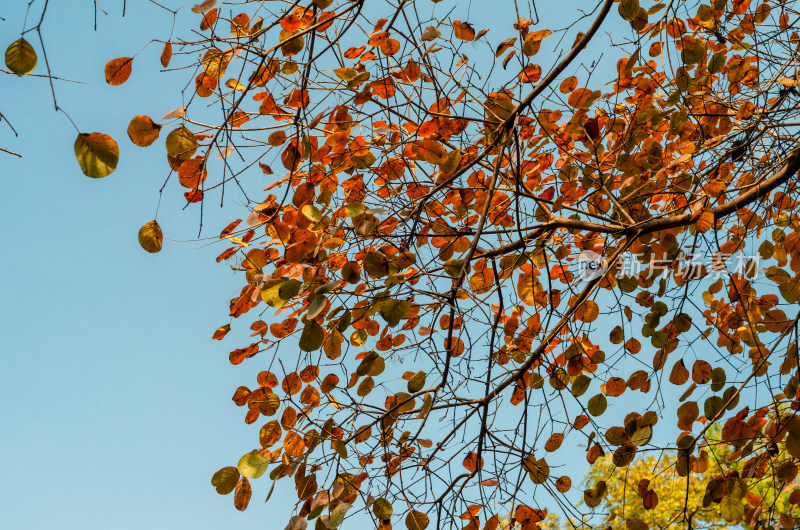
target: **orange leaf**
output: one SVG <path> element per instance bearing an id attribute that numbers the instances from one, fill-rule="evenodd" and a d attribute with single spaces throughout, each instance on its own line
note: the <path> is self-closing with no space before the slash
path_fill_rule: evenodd
<path id="1" fill-rule="evenodd" d="M 234 503 L 237 510 L 244 511 L 248 506 L 252 493 L 251 485 L 246 477 L 241 477 L 235 488 L 234 499 Z"/>
<path id="2" fill-rule="evenodd" d="M 200 29 L 203 31 L 207 30 L 212 27 L 215 23 L 217 19 L 217 9 L 215 8 L 205 13 L 201 21 L 200 25 Z"/>
<path id="3" fill-rule="evenodd" d="M 288 456 L 297 458 L 301 456 L 305 450 L 306 446 L 304 439 L 296 433 L 289 431 L 284 440 L 284 450 Z"/>
<path id="4" fill-rule="evenodd" d="M 475 39 L 476 32 L 469 23 L 457 21 L 455 21 L 453 23 L 454 32 L 456 37 L 460 40 L 467 41 L 471 41 Z"/>
<path id="5" fill-rule="evenodd" d="M 282 388 L 288 395 L 293 395 L 300 391 L 302 386 L 302 382 L 300 376 L 295 372 L 293 372 L 287 375 L 286 375 L 282 383 Z"/>
<path id="6" fill-rule="evenodd" d="M 214 333 L 212 337 L 213 340 L 222 340 L 225 336 L 230 330 L 231 329 L 231 325 L 230 324 L 226 324 L 226 325 L 219 327 Z"/>
<path id="7" fill-rule="evenodd" d="M 132 58 L 126 57 L 119 57 L 108 62 L 105 67 L 105 77 L 108 84 L 113 86 L 117 86 L 125 83 L 131 74 L 132 70 Z"/>
<path id="8" fill-rule="evenodd" d="M 158 138 L 160 133 L 161 125 L 155 123 L 148 116 L 140 115 L 134 117 L 129 124 L 127 131 L 129 137 L 134 144 L 140 147 L 146 147 L 155 142 Z"/>
<path id="9" fill-rule="evenodd" d="M 468 471 L 472 472 L 476 471 L 477 458 L 477 454 L 474 452 L 469 452 L 463 461 L 463 465 Z M 480 463 L 480 468 L 482 469 L 484 465 L 484 461 L 481 456 Z"/>
<path id="10" fill-rule="evenodd" d="M 591 90 L 584 88 L 579 88 L 571 93 L 568 99 L 569 105 L 575 108 L 579 108 L 587 106 L 589 100 L 593 93 Z"/>
<path id="11" fill-rule="evenodd" d="M 578 80 L 574 75 L 563 80 L 560 85 L 559 89 L 562 94 L 566 94 L 571 92 L 577 88 Z"/>
<path id="12" fill-rule="evenodd" d="M 518 76 L 521 83 L 533 83 L 538 82 L 541 77 L 542 71 L 540 65 L 536 65 L 528 64 Z"/>
<path id="13" fill-rule="evenodd" d="M 199 188 L 202 183 L 206 180 L 207 175 L 204 157 L 200 156 L 185 161 L 179 168 L 178 175 L 180 184 L 186 188 L 193 189 Z"/>
<path id="14" fill-rule="evenodd" d="M 173 51 L 171 42 L 166 42 L 162 51 L 161 58 L 160 56 L 161 63 L 164 68 L 167 68 L 170 62 L 172 55 Z"/>
<path id="15" fill-rule="evenodd" d="M 703 210 L 697 220 L 696 224 L 697 232 L 704 233 L 711 229 L 714 224 L 714 214 L 709 210 Z"/>
<path id="16" fill-rule="evenodd" d="M 393 78 L 389 77 L 385 77 L 385 78 L 372 82 L 371 85 L 373 93 L 378 97 L 384 99 L 388 99 L 394 96 L 396 92 L 396 86 Z"/>
<path id="17" fill-rule="evenodd" d="M 432 164 L 441 165 L 447 160 L 447 151 L 440 143 L 434 140 L 420 140 L 413 142 L 409 145 L 411 157 L 415 160 L 421 160 Z"/>

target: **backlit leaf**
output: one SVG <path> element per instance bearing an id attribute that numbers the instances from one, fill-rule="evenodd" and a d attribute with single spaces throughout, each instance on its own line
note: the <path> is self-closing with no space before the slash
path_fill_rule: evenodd
<path id="1" fill-rule="evenodd" d="M 166 139 L 166 148 L 168 155 L 173 157 L 182 162 L 192 157 L 198 148 L 198 143 L 196 137 L 188 128 L 182 126 L 170 132 Z"/>
<path id="2" fill-rule="evenodd" d="M 83 173 L 92 178 L 102 178 L 107 176 L 115 170 L 119 159 L 119 149 L 117 144 L 114 139 L 107 135 L 102 133 L 95 132 L 90 134 L 80 133 L 77 138 L 74 145 L 75 155 Z"/>
<path id="3" fill-rule="evenodd" d="M 139 244 L 145 251 L 152 253 L 156 253 L 161 250 L 163 241 L 163 234 L 157 221 L 153 220 L 143 225 L 140 229 L 138 235 Z"/>
<path id="4" fill-rule="evenodd" d="M 5 53 L 5 65 L 11 72 L 19 76 L 30 74 L 35 69 L 37 62 L 37 56 L 35 51 L 31 44 L 23 38 L 21 38 L 9 45 Z"/>
<path id="5" fill-rule="evenodd" d="M 429 517 L 425 514 L 418 511 L 412 510 L 407 514 L 405 521 L 406 528 L 409 530 L 425 530 L 429 523 Z"/>
<path id="6" fill-rule="evenodd" d="M 251 485 L 246 477 L 241 477 L 235 488 L 234 499 L 234 504 L 237 510 L 244 511 L 248 506 L 252 493 Z"/>
<path id="7" fill-rule="evenodd" d="M 253 479 L 259 477 L 265 473 L 269 465 L 270 461 L 263 456 L 258 452 L 251 452 L 242 456 L 238 463 L 237 468 L 240 474 L 245 477 Z"/>
<path id="8" fill-rule="evenodd" d="M 132 58 L 128 57 L 119 57 L 108 62 L 105 67 L 105 75 L 106 81 L 109 85 L 116 86 L 125 83 L 131 74 L 132 70 Z"/>
<path id="9" fill-rule="evenodd" d="M 166 42 L 162 51 L 160 58 L 161 63 L 164 68 L 167 68 L 171 60 L 172 55 L 173 51 L 171 42 Z"/>
<path id="10" fill-rule="evenodd" d="M 211 484 L 215 487 L 217 492 L 221 495 L 226 495 L 234 491 L 240 477 L 239 471 L 234 467 L 225 467 L 214 473 L 211 480 Z"/>
<path id="11" fill-rule="evenodd" d="M 147 147 L 153 143 L 158 139 L 161 129 L 161 125 L 153 122 L 148 116 L 140 115 L 134 117 L 129 124 L 127 130 L 128 136 L 134 144 L 140 147 Z"/>

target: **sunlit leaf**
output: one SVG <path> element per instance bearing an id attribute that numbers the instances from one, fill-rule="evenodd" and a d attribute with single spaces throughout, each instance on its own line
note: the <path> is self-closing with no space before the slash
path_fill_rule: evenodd
<path id="1" fill-rule="evenodd" d="M 74 145 L 75 155 L 83 173 L 92 178 L 102 178 L 107 176 L 115 170 L 119 159 L 119 149 L 117 144 L 114 139 L 107 135 L 102 133 L 95 132 L 90 134 L 80 133 L 77 138 Z"/>
<path id="2" fill-rule="evenodd" d="M 216 472 L 211 479 L 211 484 L 215 487 L 217 492 L 221 495 L 226 495 L 232 493 L 239 480 L 240 474 L 236 467 L 225 467 Z"/>
<path id="3" fill-rule="evenodd" d="M 182 126 L 170 132 L 166 139 L 166 144 L 167 154 L 175 158 L 180 161 L 185 161 L 192 157 L 198 148 L 198 143 L 196 137 L 188 128 Z"/>
<path id="4" fill-rule="evenodd" d="M 262 456 L 259 452 L 251 452 L 242 456 L 238 463 L 237 468 L 240 474 L 251 479 L 257 478 L 264 474 L 268 468 L 270 461 Z"/>
<path id="5" fill-rule="evenodd" d="M 105 67 L 105 75 L 106 81 L 109 85 L 116 86 L 125 83 L 131 74 L 132 70 L 132 58 L 128 57 L 119 57 L 108 62 Z"/>
<path id="6" fill-rule="evenodd" d="M 37 62 L 37 56 L 35 51 L 31 44 L 22 37 L 8 46 L 5 53 L 5 65 L 11 72 L 19 76 L 30 74 L 35 69 Z"/>
<path id="7" fill-rule="evenodd" d="M 163 235 L 159 224 L 154 220 L 143 225 L 140 229 L 138 235 L 139 244 L 145 251 L 152 253 L 156 253 L 161 250 L 163 241 Z"/>
<path id="8" fill-rule="evenodd" d="M 129 124 L 127 131 L 129 137 L 134 144 L 140 147 L 147 147 L 156 141 L 160 135 L 161 125 L 153 122 L 148 116 L 140 115 L 134 117 Z"/>

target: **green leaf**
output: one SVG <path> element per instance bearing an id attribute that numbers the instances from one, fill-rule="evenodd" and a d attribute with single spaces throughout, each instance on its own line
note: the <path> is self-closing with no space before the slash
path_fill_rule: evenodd
<path id="1" fill-rule="evenodd" d="M 315 222 L 319 222 L 323 219 L 323 215 L 317 207 L 311 204 L 307 204 L 302 207 L 301 211 L 304 216 L 311 221 Z"/>
<path id="2" fill-rule="evenodd" d="M 393 509 L 391 504 L 387 499 L 383 498 L 379 498 L 374 501 L 373 506 L 373 512 L 378 519 L 383 520 L 389 519 L 393 513 Z"/>
<path id="3" fill-rule="evenodd" d="M 322 346 L 325 335 L 324 330 L 314 319 L 306 324 L 300 337 L 299 346 L 302 351 L 309 352 L 316 351 Z"/>
<path id="4" fill-rule="evenodd" d="M 338 528 L 344 519 L 346 512 L 350 509 L 352 505 L 348 503 L 339 503 L 336 507 L 332 512 L 329 519 L 328 524 L 328 529 L 333 529 Z"/>
<path id="5" fill-rule="evenodd" d="M 620 15 L 624 20 L 629 21 L 633 21 L 636 17 L 639 11 L 640 7 L 638 0 L 621 0 L 618 9 Z"/>
<path id="6" fill-rule="evenodd" d="M 348 217 L 356 217 L 363 214 L 366 209 L 362 203 L 358 202 L 353 202 L 345 205 L 345 212 Z"/>
<path id="7" fill-rule="evenodd" d="M 321 314 L 327 304 L 327 298 L 323 295 L 317 295 L 311 303 L 308 310 L 306 314 L 306 319 L 314 319 Z"/>
<path id="8" fill-rule="evenodd" d="M 365 397 L 371 392 L 374 387 L 374 381 L 372 377 L 368 376 L 360 384 L 357 389 L 357 395 L 361 397 Z"/>
<path id="9" fill-rule="evenodd" d="M 459 276 L 466 260 L 462 259 L 453 259 L 446 262 L 443 267 L 445 272 L 450 276 L 456 278 Z M 471 268 L 468 264 L 467 268 L 466 273 L 470 273 Z"/>
<path id="10" fill-rule="evenodd" d="M 372 276 L 378 278 L 384 277 L 388 275 L 389 271 L 388 261 L 386 259 L 383 255 L 377 252 L 370 252 L 363 257 L 363 268 Z"/>
<path id="11" fill-rule="evenodd" d="M 161 250 L 163 241 L 163 234 L 158 223 L 154 220 L 143 225 L 138 232 L 138 240 L 141 247 L 148 252 L 152 253 L 156 253 Z"/>
<path id="12" fill-rule="evenodd" d="M 357 70 L 350 68 L 339 68 L 334 70 L 334 72 L 338 78 L 344 81 L 350 81 L 354 79 L 358 74 Z"/>
<path id="13" fill-rule="evenodd" d="M 9 45 L 5 53 L 5 62 L 6 66 L 10 71 L 19 76 L 30 74 L 35 69 L 37 62 L 37 56 L 34 49 L 31 44 L 27 42 L 23 37 Z"/>
<path id="14" fill-rule="evenodd" d="M 778 284 L 782 284 L 788 282 L 791 278 L 788 272 L 781 268 L 777 266 L 772 266 L 765 270 L 766 277 L 772 281 Z"/>
<path id="15" fill-rule="evenodd" d="M 188 128 L 182 126 L 169 133 L 166 139 L 166 148 L 168 155 L 176 159 L 180 162 L 187 160 L 193 156 L 198 147 L 198 143 L 196 137 Z"/>
<path id="16" fill-rule="evenodd" d="M 458 168 L 460 164 L 462 159 L 462 152 L 458 150 L 454 150 L 448 153 L 447 158 L 441 168 L 442 173 L 454 173 Z"/>
<path id="17" fill-rule="evenodd" d="M 258 452 L 251 452 L 242 456 L 238 463 L 237 468 L 240 474 L 248 478 L 255 479 L 263 475 L 266 471 L 269 465 L 270 461 Z"/>
<path id="18" fill-rule="evenodd" d="M 92 178 L 102 178 L 107 176 L 115 170 L 119 159 L 119 149 L 117 144 L 114 139 L 103 133 L 94 132 L 89 134 L 84 133 L 80 133 L 75 141 L 74 148 L 75 155 L 83 173 Z"/>
<path id="19" fill-rule="evenodd" d="M 715 74 L 721 71 L 725 64 L 725 56 L 723 52 L 716 52 L 711 58 L 709 62 L 708 67 L 710 73 Z"/>
<path id="20" fill-rule="evenodd" d="M 603 414 L 606 410 L 607 406 L 607 400 L 604 394 L 597 394 L 590 399 L 587 405 L 587 409 L 592 416 L 599 416 Z"/>
<path id="21" fill-rule="evenodd" d="M 797 302 L 800 297 L 800 286 L 795 282 L 790 281 L 779 285 L 779 291 L 786 302 L 793 304 Z"/>
<path id="22" fill-rule="evenodd" d="M 379 312 L 382 318 L 388 323 L 390 327 L 396 327 L 400 322 L 408 313 L 410 309 L 410 305 L 408 301 L 402 300 L 396 300 L 392 299 L 381 304 Z"/>
<path id="23" fill-rule="evenodd" d="M 550 473 L 550 469 L 545 459 L 536 459 L 529 455 L 523 462 L 523 466 L 528 473 L 531 480 L 534 484 L 542 484 L 546 482 Z"/>
<path id="24" fill-rule="evenodd" d="M 300 281 L 294 279 L 290 279 L 285 281 L 280 285 L 279 290 L 279 296 L 284 300 L 290 300 L 297 295 L 300 291 L 302 284 Z"/>
<path id="25" fill-rule="evenodd" d="M 572 384 L 571 392 L 573 396 L 578 397 L 584 394 L 589 387 L 591 383 L 591 378 L 583 374 L 579 374 L 575 379 Z"/>
<path id="26" fill-rule="evenodd" d="M 234 489 L 240 477 L 239 471 L 235 467 L 229 466 L 230 467 L 225 467 L 219 470 L 212 476 L 211 483 L 216 489 L 217 493 L 224 495 L 230 494 Z"/>
<path id="27" fill-rule="evenodd" d="M 681 41 L 682 44 L 681 57 L 684 64 L 696 64 L 701 62 L 705 58 L 706 50 L 701 40 L 686 36 L 684 36 Z"/>
<path id="28" fill-rule="evenodd" d="M 722 500 L 720 504 L 720 511 L 724 519 L 730 523 L 738 523 L 742 518 L 744 516 L 745 508 L 742 502 L 731 495 L 726 495 Z"/>
<path id="29" fill-rule="evenodd" d="M 424 387 L 426 380 L 426 374 L 422 371 L 418 371 L 408 382 L 408 391 L 412 393 L 418 392 Z"/>

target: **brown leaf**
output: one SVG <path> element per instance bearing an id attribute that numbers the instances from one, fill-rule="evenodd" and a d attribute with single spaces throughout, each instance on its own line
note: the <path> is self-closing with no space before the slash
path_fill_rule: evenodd
<path id="1" fill-rule="evenodd" d="M 131 74 L 132 70 L 132 58 L 128 57 L 119 57 L 108 62 L 105 67 L 105 77 L 108 84 L 113 86 L 117 86 L 125 83 Z"/>
<path id="2" fill-rule="evenodd" d="M 241 477 L 235 488 L 234 497 L 234 504 L 237 510 L 244 511 L 248 506 L 252 493 L 250 482 L 246 477 Z"/>
<path id="3" fill-rule="evenodd" d="M 172 55 L 173 51 L 171 42 L 166 42 L 162 51 L 160 59 L 161 63 L 164 68 L 167 68 L 170 62 Z"/>

